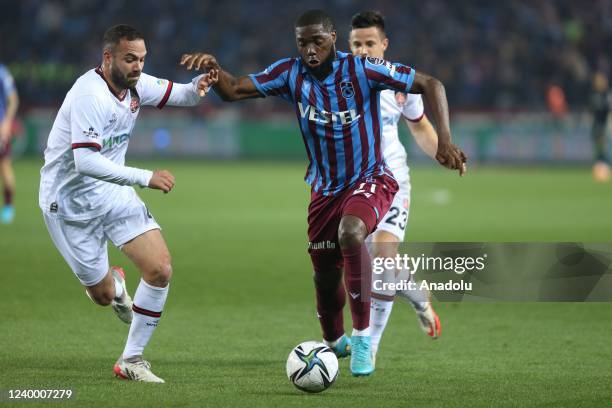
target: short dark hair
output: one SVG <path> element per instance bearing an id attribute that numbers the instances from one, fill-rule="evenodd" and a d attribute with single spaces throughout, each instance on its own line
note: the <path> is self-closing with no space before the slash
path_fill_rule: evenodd
<path id="1" fill-rule="evenodd" d="M 335 31 L 334 24 L 331 18 L 325 11 L 318 9 L 313 9 L 305 12 L 299 16 L 295 23 L 295 27 L 302 27 L 310 25 L 316 25 L 321 24 L 325 30 L 330 31 Z"/>
<path id="2" fill-rule="evenodd" d="M 378 11 L 374 11 L 370 10 L 355 14 L 352 18 L 351 23 L 351 28 L 354 29 L 376 27 L 383 33 L 385 33 L 385 23 L 384 16 Z"/>
<path id="3" fill-rule="evenodd" d="M 104 34 L 103 39 L 103 49 L 109 48 L 112 52 L 122 39 L 124 39 L 131 41 L 139 39 L 144 39 L 144 37 L 141 32 L 140 32 L 133 27 L 128 25 L 123 24 L 119 24 L 108 28 Z"/>

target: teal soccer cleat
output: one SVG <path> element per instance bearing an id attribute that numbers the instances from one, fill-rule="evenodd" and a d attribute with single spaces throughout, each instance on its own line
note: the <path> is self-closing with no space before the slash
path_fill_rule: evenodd
<path id="1" fill-rule="evenodd" d="M 351 353 L 351 338 L 344 334 L 340 339 L 335 346 L 330 347 L 335 354 L 337 358 L 341 358 L 348 357 Z"/>
<path id="2" fill-rule="evenodd" d="M 1 222 L 4 224 L 8 224 L 12 223 L 14 219 L 15 213 L 14 207 L 10 205 L 5 205 L 2 210 L 1 217 Z"/>
<path id="3" fill-rule="evenodd" d="M 353 376 L 369 376 L 374 370 L 374 366 L 371 353 L 371 340 L 370 336 L 352 336 L 352 345 L 350 367 Z"/>

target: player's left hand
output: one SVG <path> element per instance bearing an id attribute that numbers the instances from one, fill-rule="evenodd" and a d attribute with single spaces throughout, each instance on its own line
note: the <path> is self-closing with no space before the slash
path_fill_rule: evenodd
<path id="1" fill-rule="evenodd" d="M 454 170 L 458 170 L 461 177 L 466 173 L 467 169 L 467 157 L 465 153 L 457 146 L 451 143 L 438 143 L 437 153 L 435 157 L 438 162 L 442 165 L 449 169 Z"/>
<path id="2" fill-rule="evenodd" d="M 204 97 L 209 90 L 211 86 L 215 84 L 218 80 L 218 70 L 211 69 L 199 79 L 197 86 L 198 92 L 200 97 Z"/>

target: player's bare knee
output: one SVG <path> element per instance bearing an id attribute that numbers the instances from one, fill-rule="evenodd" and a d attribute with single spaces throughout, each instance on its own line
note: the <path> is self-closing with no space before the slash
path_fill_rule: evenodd
<path id="1" fill-rule="evenodd" d="M 341 248 L 349 248 L 359 246 L 363 244 L 367 234 L 367 230 L 363 221 L 356 217 L 352 216 L 344 216 L 341 221 L 338 232 L 339 242 Z"/>
<path id="2" fill-rule="evenodd" d="M 146 273 L 145 280 L 150 284 L 157 287 L 163 287 L 167 286 L 171 278 L 172 274 L 172 269 L 171 260 L 169 255 L 163 256 L 160 260 L 155 263 L 153 267 Z"/>

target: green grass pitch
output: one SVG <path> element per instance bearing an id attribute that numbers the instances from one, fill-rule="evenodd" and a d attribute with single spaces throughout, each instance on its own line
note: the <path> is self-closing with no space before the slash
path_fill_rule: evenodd
<path id="1" fill-rule="evenodd" d="M 376 374 L 369 378 L 351 378 L 347 361 L 341 361 L 339 378 L 330 391 L 310 396 L 294 389 L 285 376 L 285 360 L 292 347 L 303 340 L 320 339 L 305 235 L 308 192 L 302 178 L 304 167 L 301 163 L 265 163 L 147 162 L 143 166 L 170 169 L 177 177 L 176 189 L 170 195 L 144 190 L 140 193 L 161 226 L 173 256 L 174 275 L 165 313 L 145 355 L 167 383 L 161 386 L 120 381 L 112 377 L 112 365 L 122 350 L 128 328 L 115 318 L 110 309 L 93 306 L 54 247 L 45 229 L 37 203 L 39 161 L 17 161 L 18 188 L 16 224 L 0 227 L 0 388 L 73 388 L 76 398 L 66 405 L 84 407 L 154 406 L 329 407 L 437 406 L 441 407 L 538 406 L 549 407 L 612 406 L 612 305 L 608 303 L 446 303 L 436 305 L 444 326 L 441 339 L 431 342 L 417 326 L 413 312 L 405 304 L 397 304 L 381 346 Z M 465 179 L 439 168 L 417 167 L 412 170 L 413 194 L 408 239 L 412 241 L 583 241 L 612 242 L 612 186 L 592 183 L 588 168 L 549 168 L 473 167 Z M 139 275 L 118 251 L 111 249 L 112 262 L 126 267 L 129 290 L 134 291 Z M 48 402 L 19 406 L 51 406 Z"/>

